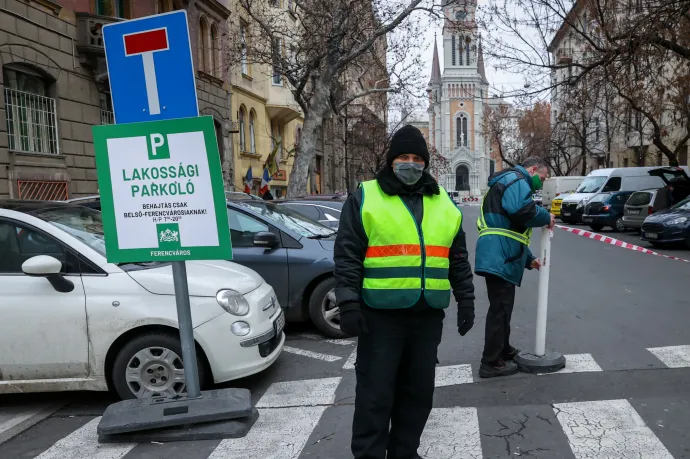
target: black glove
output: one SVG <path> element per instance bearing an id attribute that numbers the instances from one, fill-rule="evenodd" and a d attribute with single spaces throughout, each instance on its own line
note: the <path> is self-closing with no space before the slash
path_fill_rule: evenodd
<path id="1" fill-rule="evenodd" d="M 474 306 L 473 302 L 467 302 L 458 304 L 457 320 L 458 332 L 462 337 L 470 331 L 474 324 L 475 313 L 474 312 Z"/>
<path id="2" fill-rule="evenodd" d="M 350 337 L 360 336 L 362 334 L 369 333 L 367 326 L 359 305 L 356 303 L 350 303 L 340 306 L 340 328 L 343 333 Z"/>

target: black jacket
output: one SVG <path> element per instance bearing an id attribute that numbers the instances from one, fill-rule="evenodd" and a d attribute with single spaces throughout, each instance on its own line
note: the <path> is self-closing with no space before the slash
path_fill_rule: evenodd
<path id="1" fill-rule="evenodd" d="M 336 288 L 336 300 L 339 307 L 343 310 L 365 304 L 361 299 L 364 270 L 363 263 L 368 246 L 368 239 L 361 220 L 362 189 L 358 188 L 346 201 L 342 209 L 334 251 Z M 452 244 L 449 254 L 449 279 L 453 293 L 459 308 L 474 308 L 474 296 L 473 275 L 466 248 L 465 235 L 461 227 Z M 390 195 L 398 194 L 412 212 L 416 221 L 421 225 L 423 214 L 423 194 L 439 194 L 438 184 L 426 172 L 415 189 L 410 189 L 396 179 L 389 167 L 376 176 L 383 191 Z M 393 314 L 429 309 L 423 297 L 416 305 L 409 309 L 392 309 Z"/>

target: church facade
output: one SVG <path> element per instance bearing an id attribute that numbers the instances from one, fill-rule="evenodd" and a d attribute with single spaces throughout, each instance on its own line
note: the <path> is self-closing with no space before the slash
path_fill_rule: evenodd
<path id="1" fill-rule="evenodd" d="M 475 17 L 477 5 L 475 0 L 467 0 L 463 2 L 445 2 L 444 11 L 445 18 L 442 47 L 444 67 L 442 72 L 439 64 L 438 47 L 435 39 L 431 78 L 427 91 L 429 95 L 429 146 L 448 161 L 449 167 L 439 177 L 439 184 L 449 191 L 457 191 L 460 196 L 477 196 L 486 193 L 488 178 L 493 171 L 489 150 L 490 146 L 483 132 L 484 113 L 488 106 L 489 86 L 485 71 L 480 37 Z"/>

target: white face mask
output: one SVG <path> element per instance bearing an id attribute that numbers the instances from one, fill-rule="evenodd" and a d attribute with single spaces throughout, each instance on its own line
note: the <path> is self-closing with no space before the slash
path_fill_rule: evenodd
<path id="1" fill-rule="evenodd" d="M 424 169 L 424 165 L 416 163 L 408 162 L 398 163 L 394 164 L 394 172 L 397 178 L 403 183 L 407 185 L 412 185 L 418 182 L 422 176 Z"/>

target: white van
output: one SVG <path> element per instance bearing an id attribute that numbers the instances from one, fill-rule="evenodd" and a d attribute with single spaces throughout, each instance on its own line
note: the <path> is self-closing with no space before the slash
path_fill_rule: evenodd
<path id="1" fill-rule="evenodd" d="M 654 167 L 637 167 L 617 168 L 597 169 L 588 174 L 574 193 L 564 198 L 561 208 L 560 219 L 567 223 L 579 223 L 583 214 L 584 206 L 594 195 L 600 192 L 623 191 L 637 191 L 645 189 L 660 188 L 664 187 L 665 183 L 660 177 L 649 175 L 648 171 L 661 167 L 659 165 Z M 682 166 L 683 170 L 688 171 L 688 166 Z"/>
<path id="2" fill-rule="evenodd" d="M 576 189 L 585 178 L 585 176 L 554 176 L 546 179 L 543 186 L 542 201 L 542 206 L 548 209 L 550 209 L 552 201 L 555 197 L 567 191 L 572 191 Z"/>

